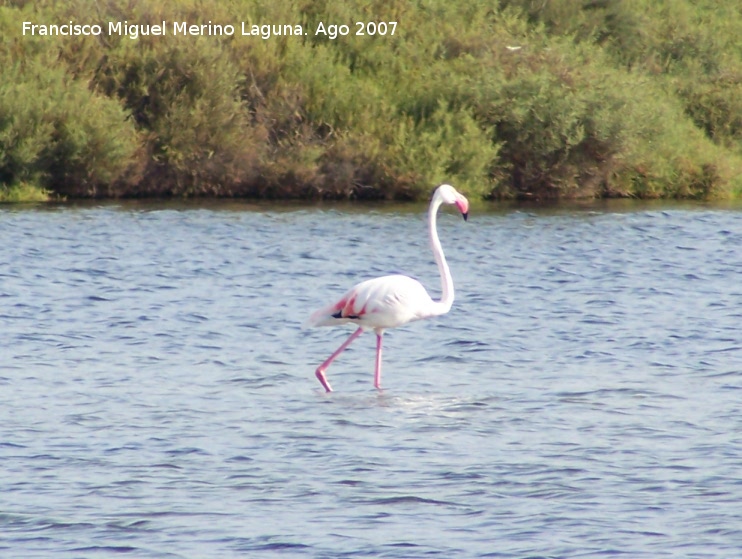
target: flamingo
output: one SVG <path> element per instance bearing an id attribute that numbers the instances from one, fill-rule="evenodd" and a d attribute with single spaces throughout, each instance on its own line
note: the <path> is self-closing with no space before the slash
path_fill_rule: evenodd
<path id="1" fill-rule="evenodd" d="M 316 370 L 316 376 L 328 394 L 332 390 L 325 373 L 332 362 L 358 337 L 367 329 L 373 329 L 377 337 L 374 383 L 375 389 L 381 389 L 382 340 L 385 329 L 401 326 L 412 321 L 443 315 L 449 311 L 455 298 L 453 280 L 438 237 L 436 223 L 438 210 L 442 204 L 456 205 L 465 220 L 468 216 L 469 203 L 467 199 L 449 184 L 442 184 L 434 192 L 428 211 L 429 237 L 432 250 L 440 272 L 442 295 L 440 300 L 434 301 L 420 282 L 405 275 L 389 275 L 364 281 L 354 286 L 337 301 L 314 312 L 307 321 L 306 326 L 330 326 L 352 323 L 359 326 L 335 352 L 330 355 Z"/>

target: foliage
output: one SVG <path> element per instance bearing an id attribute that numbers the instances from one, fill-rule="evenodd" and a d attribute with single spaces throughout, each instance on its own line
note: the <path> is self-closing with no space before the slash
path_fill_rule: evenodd
<path id="1" fill-rule="evenodd" d="M 51 193 L 48 191 L 31 184 L 25 183 L 20 183 L 7 186 L 0 186 L 0 203 L 19 203 L 46 202 L 52 199 Z"/>
<path id="2" fill-rule="evenodd" d="M 48 189 L 62 195 L 91 196 L 109 194 L 129 170 L 140 147 L 139 135 L 118 101 L 91 90 L 86 81 L 73 78 L 67 66 L 58 64 L 55 50 L 17 36 L 14 26 L 25 17 L 8 8 L 0 8 L 0 31 L 4 39 L 0 44 L 0 55 L 4 61 L 0 66 L 0 183 L 16 193 L 32 191 L 18 185 L 36 185 L 38 189 Z"/>
<path id="3" fill-rule="evenodd" d="M 199 0 L 112 0 L 102 3 L 85 0 L 0 0 L 0 184 L 3 192 L 28 192 L 31 185 L 67 196 L 224 196 L 419 199 L 427 196 L 433 184 L 449 181 L 474 197 L 533 198 L 596 196 L 685 197 L 728 196 L 742 189 L 742 6 L 730 0 L 474 0 L 461 5 L 438 0 L 353 0 L 345 2 L 290 0 L 231 0 L 207 6 Z M 104 31 L 100 36 L 23 36 L 23 22 L 100 24 Z M 235 35 L 174 36 L 173 23 L 235 25 Z M 242 36 L 241 24 L 302 25 L 304 35 Z M 138 33 L 108 34 L 109 21 L 143 25 L 167 24 L 167 36 Z M 394 34 L 357 36 L 355 21 L 397 22 Z M 348 24 L 347 36 L 315 33 L 320 25 Z"/>

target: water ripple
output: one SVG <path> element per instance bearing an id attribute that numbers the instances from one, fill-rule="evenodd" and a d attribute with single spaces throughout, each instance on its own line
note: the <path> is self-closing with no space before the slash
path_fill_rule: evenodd
<path id="1" fill-rule="evenodd" d="M 232 203 L 207 209 L 135 203 L 36 210 L 2 209 L 0 227 L 5 243 L 0 255 L 0 485 L 0 554 L 23 558 L 125 556 L 148 558 L 231 557 L 273 554 L 288 557 L 632 557 L 734 557 L 742 547 L 741 416 L 742 350 L 739 340 L 742 212 L 709 208 L 624 211 L 502 212 L 476 215 L 467 225 L 443 213 L 439 229 L 456 282 L 457 300 L 449 315 L 387 333 L 383 392 L 372 390 L 374 337 L 361 336 L 328 372 L 337 392 L 327 396 L 313 377 L 314 368 L 348 336 L 345 331 L 299 329 L 307 314 L 361 278 L 396 271 L 411 272 L 437 293 L 436 269 L 426 249 L 424 211 L 303 210 Z"/>

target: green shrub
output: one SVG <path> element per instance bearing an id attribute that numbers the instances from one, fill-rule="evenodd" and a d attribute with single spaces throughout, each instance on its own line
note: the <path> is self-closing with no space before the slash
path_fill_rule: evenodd
<path id="1" fill-rule="evenodd" d="M 679 196 L 726 196 L 739 191 L 742 150 L 742 9 L 739 3 L 708 0 L 509 0 L 473 2 L 353 0 L 345 3 L 290 0 L 230 0 L 205 8 L 201 0 L 117 0 L 92 4 L 87 0 L 6 1 L 0 3 L 0 177 L 4 185 L 34 184 L 70 196 L 235 196 L 349 198 L 424 198 L 433 184 L 448 180 L 474 197 Z M 169 21 L 169 36 L 20 37 L 22 21 L 106 23 L 123 20 L 144 25 Z M 239 29 L 234 37 L 173 37 L 172 21 L 231 23 Z M 308 35 L 298 37 L 241 37 L 239 23 L 302 24 Z M 394 36 L 354 36 L 356 20 L 398 22 Z M 313 34 L 320 22 L 349 24 L 351 35 L 334 38 Z"/>
<path id="2" fill-rule="evenodd" d="M 24 183 L 19 183 L 11 185 L 0 185 L 0 203 L 23 203 L 46 202 L 50 200 L 52 196 L 50 192 L 35 185 Z"/>
<path id="3" fill-rule="evenodd" d="M 190 195 L 219 194 L 222 187 L 229 189 L 249 179 L 265 137 L 249 124 L 247 105 L 241 98 L 239 72 L 217 45 L 203 37 L 174 39 L 156 49 L 144 42 L 123 48 L 108 59 L 105 67 L 100 70 L 99 86 L 112 95 L 119 95 L 140 129 L 147 137 L 148 156 L 141 185 L 122 191 L 122 195 Z"/>
<path id="4" fill-rule="evenodd" d="M 44 63 L 31 61 L 24 65 L 17 64 L 0 67 L 0 182 L 6 185 L 22 183 L 37 184 L 64 195 L 91 196 L 108 193 L 111 185 L 120 180 L 135 158 L 139 145 L 138 137 L 118 101 L 91 92 L 83 83 L 69 79 L 63 69 L 55 69 Z"/>

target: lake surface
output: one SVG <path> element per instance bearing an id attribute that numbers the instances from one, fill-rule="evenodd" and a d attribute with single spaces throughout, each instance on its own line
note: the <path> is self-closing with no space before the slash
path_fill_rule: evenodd
<path id="1" fill-rule="evenodd" d="M 457 298 L 450 314 L 386 333 L 383 392 L 372 389 L 375 336 L 366 332 L 328 369 L 335 393 L 324 394 L 313 371 L 353 330 L 300 328 L 307 316 L 359 280 L 399 270 L 419 278 L 437 297 L 440 283 L 427 243 L 424 207 L 300 207 L 239 204 L 180 205 L 131 203 L 0 210 L 0 556 L 11 558 L 228 558 L 232 557 L 539 558 L 730 558 L 742 555 L 742 209 L 695 206 L 591 206 L 552 210 L 474 208 L 467 224 L 451 212 L 441 216 L 438 229 L 455 279 Z"/>

